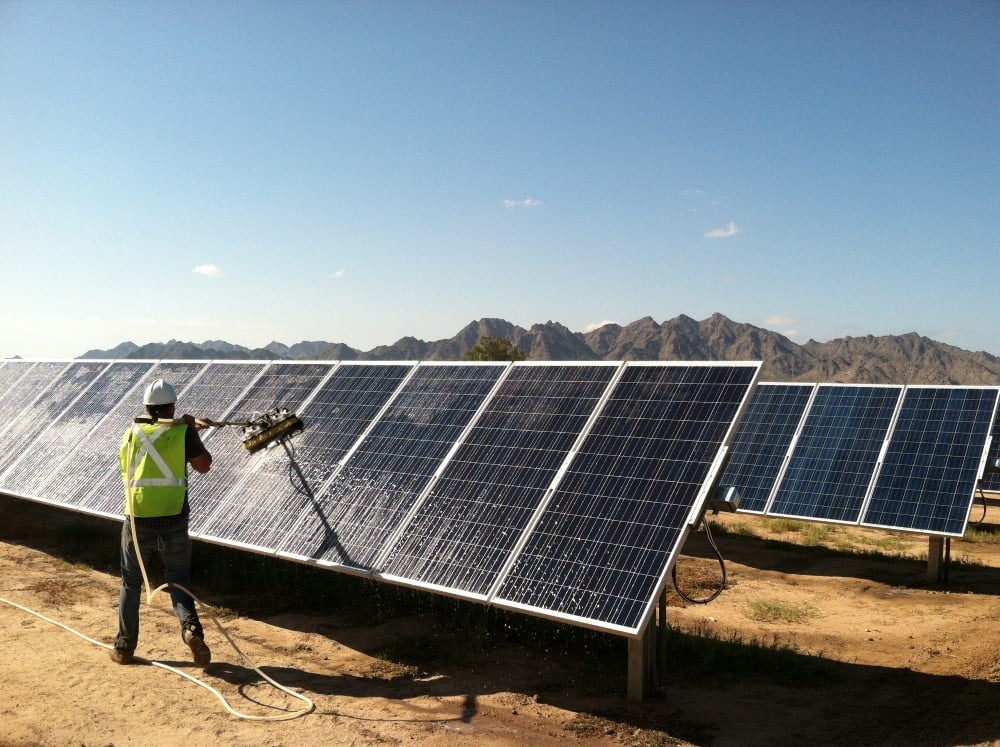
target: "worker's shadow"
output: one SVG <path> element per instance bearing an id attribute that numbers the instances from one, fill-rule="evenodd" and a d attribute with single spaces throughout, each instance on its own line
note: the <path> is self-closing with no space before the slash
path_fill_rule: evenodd
<path id="1" fill-rule="evenodd" d="M 341 542 L 337 532 L 330 523 L 325 512 L 322 504 L 317 498 L 314 491 L 308 482 L 296 458 L 293 450 L 289 448 L 286 438 L 279 440 L 288 457 L 289 479 L 296 490 L 306 497 L 314 510 L 320 524 L 322 539 L 308 555 L 314 560 L 327 557 L 332 554 L 332 561 L 346 566 L 364 571 L 370 571 L 371 567 L 353 560 Z"/>

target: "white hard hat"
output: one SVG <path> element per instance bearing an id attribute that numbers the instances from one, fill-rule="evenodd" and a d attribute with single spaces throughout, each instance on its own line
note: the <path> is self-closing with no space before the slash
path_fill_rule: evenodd
<path id="1" fill-rule="evenodd" d="M 145 391 L 143 401 L 143 405 L 166 405 L 176 403 L 177 399 L 176 393 L 173 387 L 162 379 L 157 379 L 148 386 Z"/>

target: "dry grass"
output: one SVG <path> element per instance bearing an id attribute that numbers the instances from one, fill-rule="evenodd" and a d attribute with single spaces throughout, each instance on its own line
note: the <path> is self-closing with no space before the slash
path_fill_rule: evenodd
<path id="1" fill-rule="evenodd" d="M 819 615 L 819 611 L 814 605 L 807 603 L 798 603 L 761 599 L 756 599 L 748 602 L 745 613 L 748 618 L 759 622 L 796 624 Z"/>

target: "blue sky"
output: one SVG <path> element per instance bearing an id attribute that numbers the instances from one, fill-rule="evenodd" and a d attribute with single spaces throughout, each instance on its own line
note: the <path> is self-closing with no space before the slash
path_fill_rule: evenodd
<path id="1" fill-rule="evenodd" d="M 524 326 L 553 319 L 578 332 L 608 322 L 721 314 L 804 340 L 914 332 L 964 348 L 1000 354 L 1000 263 L 1000 4 L 990 1 L 904 2 L 62 2 L 2 0 L 0 9 L 0 357 L 70 357 L 123 342 L 222 339 L 247 346 L 326 339 L 366 350 L 411 335 L 427 341 L 450 337 L 471 321 L 494 316 Z"/>

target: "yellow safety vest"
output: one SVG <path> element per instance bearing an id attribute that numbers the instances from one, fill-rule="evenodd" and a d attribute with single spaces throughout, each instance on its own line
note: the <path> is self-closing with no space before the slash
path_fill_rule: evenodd
<path id="1" fill-rule="evenodd" d="M 120 451 L 120 463 L 126 496 L 125 514 L 140 517 L 176 516 L 182 510 L 187 489 L 185 450 L 186 425 L 144 424 L 137 423 L 124 433 Z"/>

